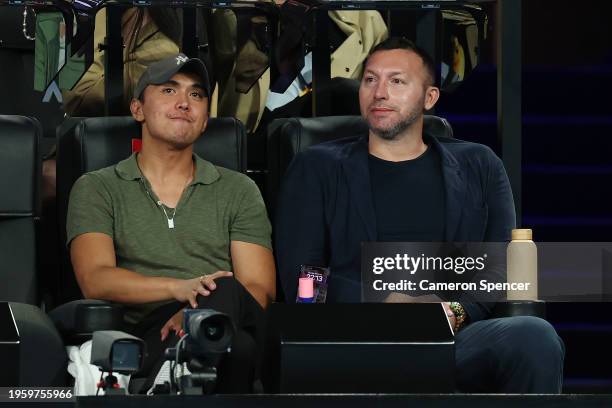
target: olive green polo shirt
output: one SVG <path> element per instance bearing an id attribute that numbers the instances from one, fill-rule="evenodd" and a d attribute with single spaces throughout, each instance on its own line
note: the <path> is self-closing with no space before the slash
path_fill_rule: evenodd
<path id="1" fill-rule="evenodd" d="M 271 228 L 259 189 L 253 181 L 243 174 L 213 165 L 194 154 L 195 172 L 194 180 L 185 189 L 175 209 L 160 205 L 149 183 L 142 174 L 134 154 L 116 165 L 88 173 L 80 177 L 72 187 L 67 217 L 67 246 L 78 235 L 90 232 L 105 233 L 113 239 L 117 266 L 148 276 L 187 279 L 213 273 L 220 270 L 233 271 L 230 249 L 230 241 L 241 241 L 257 244 L 271 249 Z M 127 321 L 135 323 L 165 301 L 149 304 L 128 306 Z M 169 228 L 168 218 L 173 219 L 174 228 Z"/>

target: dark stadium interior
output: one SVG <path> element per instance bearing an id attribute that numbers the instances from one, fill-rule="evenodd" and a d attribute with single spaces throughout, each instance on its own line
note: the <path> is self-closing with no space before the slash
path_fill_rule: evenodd
<path id="1" fill-rule="evenodd" d="M 534 242 L 609 242 L 612 228 L 612 193 L 610 189 L 612 140 L 612 26 L 609 22 L 612 11 L 612 3 L 599 1 L 540 0 L 522 2 L 522 125 L 522 158 L 521 227 L 534 229 Z M 594 394 L 612 394 L 612 371 L 607 363 L 609 346 L 612 342 L 612 304 L 604 302 L 547 302 L 546 319 L 555 327 L 566 346 L 563 393 Z M 21 115 L 37 118 L 42 130 L 38 152 L 39 163 L 49 154 L 59 138 L 64 120 L 63 108 L 56 95 L 47 95 L 33 90 L 34 64 L 34 43 L 23 38 L 21 26 L 23 7 L 0 6 L 0 115 Z M 483 6 L 489 14 L 488 36 L 481 49 L 481 58 L 477 67 L 456 90 L 443 91 L 434 113 L 448 120 L 455 138 L 486 144 L 502 157 L 502 142 L 498 135 L 498 78 L 496 41 L 498 33 L 494 2 Z M 60 230 L 64 228 L 59 199 L 43 201 L 35 223 L 37 239 L 36 256 L 38 272 L 36 294 L 30 303 L 37 305 L 45 304 L 48 309 L 77 297 L 76 281 L 59 283 L 60 265 L 68 261 Z M 258 137 L 248 141 L 248 169 L 266 198 L 266 185 L 265 138 Z"/>

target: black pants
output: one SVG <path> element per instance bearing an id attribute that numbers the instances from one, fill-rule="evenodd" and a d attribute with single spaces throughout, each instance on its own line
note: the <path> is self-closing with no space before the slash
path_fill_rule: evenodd
<path id="1" fill-rule="evenodd" d="M 208 296 L 197 296 L 198 308 L 203 309 L 212 309 L 225 313 L 230 316 L 236 328 L 231 347 L 231 353 L 225 355 L 219 363 L 217 384 L 215 392 L 220 393 L 247 393 L 252 392 L 252 386 L 261 364 L 260 358 L 262 347 L 263 325 L 264 313 L 262 308 L 246 289 L 234 278 L 220 278 L 215 280 L 217 288 Z M 170 318 L 179 311 L 185 308 L 187 304 L 172 302 L 157 309 L 147 316 L 139 325 L 127 330 L 132 334 L 144 340 L 148 349 L 142 370 L 134 376 L 148 379 L 134 392 L 146 392 L 151 386 L 159 370 L 164 362 L 163 355 L 165 349 L 176 345 L 179 337 L 172 332 L 162 343 L 160 330 Z"/>
<path id="2" fill-rule="evenodd" d="M 564 347 L 563 343 L 552 326 L 544 320 L 536 317 L 522 316 L 478 321 L 468 325 L 455 336 L 456 352 L 456 384 L 460 392 L 513 393 L 560 393 L 563 375 Z"/>

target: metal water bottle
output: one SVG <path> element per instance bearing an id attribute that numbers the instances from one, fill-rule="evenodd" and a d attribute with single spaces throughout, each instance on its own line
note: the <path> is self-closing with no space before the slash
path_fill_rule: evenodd
<path id="1" fill-rule="evenodd" d="M 537 256 L 537 248 L 532 239 L 532 229 L 514 229 L 512 232 L 512 241 L 508 244 L 507 251 L 507 283 L 530 283 L 526 290 L 507 290 L 507 300 L 512 301 L 516 300 L 531 301 L 538 300 L 538 278 L 537 267 L 538 263 Z"/>

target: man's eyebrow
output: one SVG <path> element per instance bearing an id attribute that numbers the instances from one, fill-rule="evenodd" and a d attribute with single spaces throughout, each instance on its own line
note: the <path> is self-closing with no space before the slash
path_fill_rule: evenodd
<path id="1" fill-rule="evenodd" d="M 387 75 L 392 76 L 400 75 L 404 75 L 407 73 L 403 71 L 392 71 Z"/>
<path id="2" fill-rule="evenodd" d="M 200 83 L 195 83 L 190 86 L 193 88 L 197 88 L 201 90 L 205 90 L 205 88 L 204 84 Z"/>
<path id="3" fill-rule="evenodd" d="M 394 71 L 388 72 L 387 73 L 388 76 L 403 75 L 407 74 L 403 71 L 399 70 L 398 71 Z M 379 74 L 369 69 L 366 69 L 364 73 L 364 75 L 366 74 L 370 74 L 374 75 L 379 76 Z"/>

